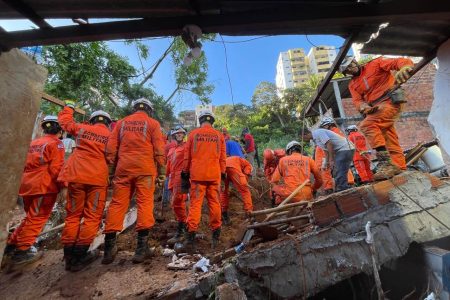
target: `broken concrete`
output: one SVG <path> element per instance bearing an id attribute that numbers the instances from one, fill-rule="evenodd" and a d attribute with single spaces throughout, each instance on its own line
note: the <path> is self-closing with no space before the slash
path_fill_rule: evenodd
<path id="1" fill-rule="evenodd" d="M 3 251 L 6 241 L 7 235 L 6 226 L 11 217 L 8 213 L 15 207 L 26 157 L 33 130 L 33 128 L 37 113 L 40 106 L 40 100 L 44 84 L 47 77 L 47 72 L 45 68 L 39 66 L 18 49 L 13 50 L 0 54 L 0 100 L 0 138 L 1 142 L 0 153 L 0 159 L 2 166 L 0 170 L 0 181 L 4 185 L 0 192 L 0 260 L 3 255 Z"/>
<path id="2" fill-rule="evenodd" d="M 215 300 L 247 300 L 247 298 L 245 294 L 236 283 L 226 283 L 217 287 L 215 291 Z"/>
<path id="3" fill-rule="evenodd" d="M 371 186 L 364 186 L 327 197 L 317 202 L 313 207 L 313 212 L 319 223 L 327 222 L 332 224 L 322 227 L 318 227 L 312 232 L 306 234 L 289 236 L 257 247 L 236 257 L 219 271 L 204 278 L 195 286 L 190 286 L 191 296 L 196 294 L 206 296 L 218 285 L 224 282 L 238 282 L 250 299 L 260 299 L 269 297 L 292 298 L 314 295 L 328 287 L 362 272 L 370 274 L 372 270 L 370 251 L 365 241 L 364 227 L 368 220 L 372 222 L 378 263 L 382 264 L 403 256 L 412 242 L 421 243 L 438 239 L 450 235 L 450 185 L 420 172 L 408 172 L 398 176 L 391 181 L 380 182 Z M 323 218 L 327 213 L 331 213 L 328 218 Z M 173 290 L 171 295 L 178 294 Z"/>

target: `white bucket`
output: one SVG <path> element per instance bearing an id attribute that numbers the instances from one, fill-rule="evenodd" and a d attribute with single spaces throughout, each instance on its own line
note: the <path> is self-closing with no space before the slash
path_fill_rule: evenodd
<path id="1" fill-rule="evenodd" d="M 433 146 L 428 148 L 426 152 L 425 151 L 421 158 L 428 167 L 430 169 L 430 173 L 438 170 L 444 167 L 445 167 L 445 165 L 440 148 L 436 145 Z"/>

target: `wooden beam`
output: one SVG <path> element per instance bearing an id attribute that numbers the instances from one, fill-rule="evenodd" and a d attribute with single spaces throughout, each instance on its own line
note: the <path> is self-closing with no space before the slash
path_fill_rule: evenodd
<path id="1" fill-rule="evenodd" d="M 40 28 L 43 29 L 48 29 L 53 27 L 50 25 L 40 16 L 28 5 L 21 0 L 3 0 L 3 2 L 10 6 L 10 7 L 18 12 L 23 16 L 28 19 Z"/>
<path id="2" fill-rule="evenodd" d="M 327 73 L 325 77 L 318 88 L 315 95 L 305 108 L 303 114 L 309 116 L 312 115 L 307 113 L 311 111 L 313 106 L 318 102 L 321 96 L 335 74 L 338 68 L 347 54 L 351 46 L 354 41 L 356 36 L 356 32 L 354 32 L 346 39 L 344 43 L 341 47 L 339 52 L 330 69 Z"/>
<path id="3" fill-rule="evenodd" d="M 0 40 L 10 48 L 37 45 L 63 44 L 68 43 L 127 38 L 139 38 L 156 36 L 179 35 L 184 25 L 189 24 L 197 24 L 206 33 L 219 33 L 229 35 L 273 34 L 334 34 L 346 36 L 357 28 L 367 25 L 377 25 L 384 22 L 399 21 L 442 19 L 450 19 L 450 1 L 434 0 L 425 1 L 411 0 L 406 6 L 404 1 L 395 1 L 378 4 L 370 4 L 359 2 L 349 5 L 326 6 L 319 3 L 304 4 L 293 9 L 292 5 L 287 5 L 272 9 L 248 11 L 240 11 L 236 13 L 218 14 L 194 16 L 190 15 L 171 17 L 155 17 L 147 19 L 89 24 L 82 26 L 75 25 L 59 27 L 46 30 L 30 30 L 11 32 L 7 34 L 0 34 Z"/>
<path id="4" fill-rule="evenodd" d="M 58 105 L 64 107 L 65 105 L 64 101 L 61 100 L 49 95 L 45 93 L 42 93 L 42 99 L 43 99 L 50 102 Z M 75 112 L 81 114 L 81 115 L 85 115 L 86 113 L 85 111 L 79 108 L 75 108 Z"/>

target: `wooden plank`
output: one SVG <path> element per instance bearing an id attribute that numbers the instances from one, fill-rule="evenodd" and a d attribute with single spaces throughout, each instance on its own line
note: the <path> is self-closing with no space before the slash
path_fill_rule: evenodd
<path id="1" fill-rule="evenodd" d="M 42 99 L 43 99 L 47 101 L 51 102 L 60 106 L 64 107 L 65 105 L 64 101 L 61 100 L 49 95 L 45 93 L 42 93 Z M 86 113 L 85 111 L 79 108 L 75 108 L 75 112 L 81 114 L 81 115 L 85 115 Z"/>

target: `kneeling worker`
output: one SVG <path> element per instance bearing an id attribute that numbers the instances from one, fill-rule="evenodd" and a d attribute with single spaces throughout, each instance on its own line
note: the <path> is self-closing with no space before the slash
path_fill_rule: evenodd
<path id="1" fill-rule="evenodd" d="M 286 198 L 299 186 L 306 180 L 310 180 L 312 173 L 314 177 L 314 185 L 308 184 L 306 185 L 293 197 L 292 202 L 298 202 L 304 200 L 313 200 L 313 191 L 321 187 L 322 181 L 320 174 L 313 159 L 301 154 L 301 144 L 296 141 L 292 141 L 286 145 L 286 152 L 287 156 L 281 158 L 271 178 L 271 183 L 274 184 L 272 190 L 275 195 L 275 204 L 279 204 Z M 284 184 L 277 184 L 283 179 Z"/>

